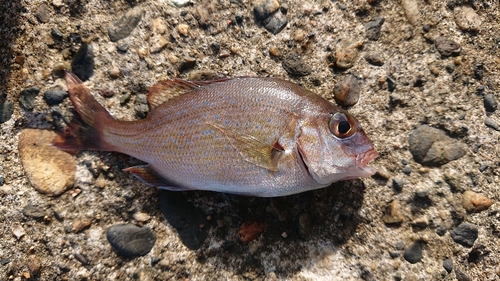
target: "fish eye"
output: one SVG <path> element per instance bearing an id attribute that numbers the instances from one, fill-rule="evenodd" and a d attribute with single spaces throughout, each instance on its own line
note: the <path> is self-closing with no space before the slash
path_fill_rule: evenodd
<path id="1" fill-rule="evenodd" d="M 342 138 L 346 138 L 353 135 L 356 131 L 354 126 L 352 125 L 353 120 L 349 118 L 349 117 L 342 113 L 336 113 L 334 114 L 333 114 L 330 120 L 330 125 L 329 123 L 330 131 L 337 137 Z"/>

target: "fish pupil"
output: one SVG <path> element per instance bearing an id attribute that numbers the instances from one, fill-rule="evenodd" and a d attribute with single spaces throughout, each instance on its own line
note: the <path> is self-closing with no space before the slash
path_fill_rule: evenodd
<path id="1" fill-rule="evenodd" d="M 338 124 L 338 132 L 341 134 L 345 134 L 349 132 L 351 128 L 351 125 L 346 121 L 340 121 Z"/>

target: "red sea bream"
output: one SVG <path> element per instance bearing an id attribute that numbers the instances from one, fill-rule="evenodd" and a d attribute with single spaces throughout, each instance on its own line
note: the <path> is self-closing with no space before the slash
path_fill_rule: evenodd
<path id="1" fill-rule="evenodd" d="M 152 87 L 147 95 L 152 110 L 146 119 L 134 121 L 122 121 L 114 119 L 93 97 L 81 81 L 68 71 L 65 76 L 69 94 L 77 114 L 71 123 L 53 142 L 56 147 L 66 150 L 89 150 L 112 151 L 128 154 L 148 164 L 124 169 L 148 184 L 170 190 L 206 190 L 236 194 L 266 197 L 283 196 L 325 187 L 336 181 L 370 176 L 376 171 L 365 165 L 378 155 L 359 123 L 351 114 L 313 93 L 291 82 L 274 78 L 242 77 L 206 82 L 190 82 L 177 79 L 162 81 Z"/>

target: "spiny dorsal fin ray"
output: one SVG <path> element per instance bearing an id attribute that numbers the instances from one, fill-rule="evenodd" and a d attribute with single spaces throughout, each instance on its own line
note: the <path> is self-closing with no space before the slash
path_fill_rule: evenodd
<path id="1" fill-rule="evenodd" d="M 274 172 L 278 172 L 278 161 L 284 150 L 277 140 L 272 143 L 265 143 L 261 141 L 253 136 L 231 129 L 225 128 L 219 125 L 209 123 L 209 125 L 217 129 L 223 133 L 234 148 L 237 149 L 244 160 L 258 166 Z"/>
<path id="2" fill-rule="evenodd" d="M 149 104 L 152 110 L 153 109 L 173 98 L 188 93 L 192 91 L 214 83 L 223 82 L 230 80 L 240 78 L 238 77 L 234 78 L 224 78 L 216 80 L 204 81 L 188 81 L 176 78 L 169 80 L 164 80 L 159 82 L 152 86 L 148 93 L 147 98 Z"/>

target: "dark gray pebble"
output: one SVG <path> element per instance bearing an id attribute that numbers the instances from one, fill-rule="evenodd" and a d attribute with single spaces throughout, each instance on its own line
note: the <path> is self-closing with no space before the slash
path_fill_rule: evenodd
<path id="1" fill-rule="evenodd" d="M 136 96 L 136 99 L 134 107 L 136 114 L 139 118 L 145 118 L 149 112 L 149 107 L 147 103 L 147 99 L 146 95 L 142 94 L 140 94 Z"/>
<path id="2" fill-rule="evenodd" d="M 63 34 L 57 27 L 53 27 L 51 30 L 51 35 L 54 39 L 61 40 L 63 39 Z"/>
<path id="3" fill-rule="evenodd" d="M 389 253 L 390 257 L 394 259 L 395 258 L 399 257 L 401 255 L 400 252 L 394 251 L 390 251 Z"/>
<path id="4" fill-rule="evenodd" d="M 278 11 L 267 18 L 262 22 L 263 26 L 270 32 L 275 35 L 282 31 L 286 26 L 288 22 L 288 21 L 285 15 L 280 11 Z"/>
<path id="5" fill-rule="evenodd" d="M 473 246 L 475 241 L 478 237 L 478 229 L 476 225 L 469 223 L 462 223 L 456 227 L 452 230 L 450 232 L 452 238 L 455 242 L 460 244 L 466 247 L 471 247 Z"/>
<path id="6" fill-rule="evenodd" d="M 38 87 L 35 86 L 22 90 L 19 97 L 19 101 L 23 108 L 27 109 L 28 110 L 33 110 L 35 106 L 35 100 L 37 95 L 39 94 L 40 90 Z"/>
<path id="7" fill-rule="evenodd" d="M 94 55 L 92 46 L 83 42 L 75 55 L 72 60 L 71 64 L 72 72 L 77 76 L 83 81 L 85 81 L 92 77 L 94 70 Z"/>
<path id="8" fill-rule="evenodd" d="M 461 51 L 461 46 L 456 42 L 450 39 L 446 38 L 442 36 L 440 36 L 435 39 L 435 45 L 437 50 L 441 55 L 446 57 L 449 56 L 454 55 L 458 55 Z"/>
<path id="9" fill-rule="evenodd" d="M 498 106 L 498 102 L 496 98 L 493 94 L 487 94 L 485 95 L 484 96 L 484 101 L 483 99 L 484 105 L 484 106 L 487 112 L 493 112 L 497 110 Z"/>
<path id="10" fill-rule="evenodd" d="M 7 101 L 3 103 L 0 103 L 0 124 L 5 122 L 9 120 L 12 116 L 14 109 L 14 105 L 12 101 Z"/>
<path id="11" fill-rule="evenodd" d="M 399 243 L 398 241 L 395 245 L 395 247 L 396 249 L 401 251 L 402 250 L 405 248 L 405 243 L 401 241 Z"/>
<path id="12" fill-rule="evenodd" d="M 404 259 L 409 262 L 413 264 L 418 262 L 421 261 L 423 255 L 422 248 L 422 242 L 420 241 L 416 241 L 406 249 L 403 255 Z"/>
<path id="13" fill-rule="evenodd" d="M 3 175 L 0 175 L 0 186 L 3 186 L 5 182 L 5 179 Z"/>
<path id="14" fill-rule="evenodd" d="M 446 227 L 443 225 L 441 224 L 437 226 L 435 232 L 436 230 L 436 234 L 439 234 L 437 235 L 442 236 L 446 234 Z"/>
<path id="15" fill-rule="evenodd" d="M 274 13 L 280 8 L 278 1 L 274 0 L 256 0 L 254 6 L 254 14 L 257 21 L 261 21 L 267 18 Z"/>
<path id="16" fill-rule="evenodd" d="M 500 131 L 500 126 L 496 121 L 489 117 L 486 117 L 484 123 L 486 126 L 491 128 L 497 131 Z"/>
<path id="17" fill-rule="evenodd" d="M 364 57 L 367 62 L 373 65 L 378 66 L 382 66 L 384 63 L 383 59 L 378 53 L 372 52 L 367 52 Z"/>
<path id="18" fill-rule="evenodd" d="M 67 91 L 60 89 L 53 89 L 46 91 L 44 94 L 44 98 L 47 104 L 50 105 L 55 105 L 61 103 L 68 95 Z"/>
<path id="19" fill-rule="evenodd" d="M 106 232 L 107 239 L 113 248 L 120 254 L 129 257 L 143 256 L 150 252 L 156 241 L 156 236 L 149 227 L 141 227 L 131 224 L 120 224 L 109 227 Z"/>
<path id="20" fill-rule="evenodd" d="M 79 253 L 75 253 L 74 256 L 82 265 L 88 265 L 89 263 L 86 257 L 83 255 Z"/>
<path id="21" fill-rule="evenodd" d="M 119 40 L 123 39 L 129 36 L 134 29 L 138 24 L 142 18 L 143 12 L 142 7 L 137 6 L 130 10 L 118 20 L 113 22 L 108 29 L 108 35 L 111 41 L 115 42 Z"/>
<path id="22" fill-rule="evenodd" d="M 365 34 L 368 39 L 373 41 L 377 41 L 380 37 L 381 31 L 381 27 L 383 24 L 385 20 L 383 17 L 376 17 L 376 18 L 372 20 L 365 24 Z"/>
<path id="23" fill-rule="evenodd" d="M 50 7 L 45 4 L 41 4 L 36 11 L 36 16 L 38 20 L 42 23 L 48 23 L 51 17 L 50 14 Z"/>
<path id="24" fill-rule="evenodd" d="M 453 263 L 452 259 L 445 259 L 443 262 L 443 266 L 448 273 L 452 273 L 451 272 L 453 268 Z"/>
<path id="25" fill-rule="evenodd" d="M 333 90 L 334 96 L 336 103 L 342 106 L 352 106 L 356 104 L 359 100 L 360 94 L 360 87 L 358 79 L 352 74 L 347 76 L 340 82 L 335 85 Z"/>
<path id="26" fill-rule="evenodd" d="M 405 184 L 406 183 L 404 179 L 400 178 L 396 178 L 394 179 L 393 180 L 392 187 L 395 191 L 400 192 L 401 192 L 403 187 Z"/>
<path id="27" fill-rule="evenodd" d="M 303 61 L 300 55 L 295 52 L 290 52 L 283 58 L 282 65 L 289 75 L 294 76 L 305 76 L 310 74 L 312 70 L 311 70 L 310 66 Z"/>
<path id="28" fill-rule="evenodd" d="M 407 175 L 410 175 L 412 171 L 412 167 L 410 166 L 405 166 L 402 170 L 403 173 Z"/>
<path id="29" fill-rule="evenodd" d="M 466 154 L 467 146 L 464 144 L 447 136 L 444 131 L 424 125 L 421 125 L 412 132 L 409 137 L 409 148 L 415 160 L 419 163 L 430 166 L 439 166 L 460 158 Z"/>
<path id="30" fill-rule="evenodd" d="M 396 86 L 397 85 L 395 80 L 392 78 L 388 76 L 387 78 L 386 76 L 386 80 L 388 85 L 388 90 L 389 92 L 393 92 L 395 90 Z"/>
<path id="31" fill-rule="evenodd" d="M 11 262 L 10 258 L 2 258 L 0 261 L 0 265 L 4 266 L 5 265 L 10 263 Z"/>
<path id="32" fill-rule="evenodd" d="M 46 212 L 42 209 L 38 207 L 31 204 L 29 204 L 23 208 L 22 212 L 24 216 L 29 217 L 36 219 L 42 219 L 46 214 Z"/>
<path id="33" fill-rule="evenodd" d="M 482 80 L 484 76 L 485 69 L 483 64 L 481 63 L 476 63 L 478 64 L 474 64 L 473 68 L 474 72 L 474 78 L 478 80 Z"/>

